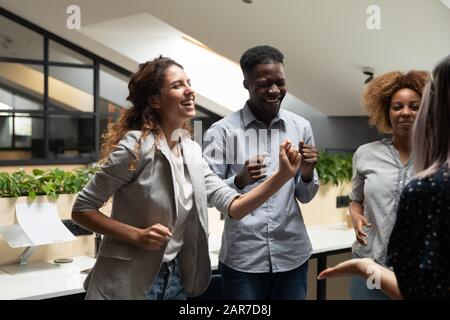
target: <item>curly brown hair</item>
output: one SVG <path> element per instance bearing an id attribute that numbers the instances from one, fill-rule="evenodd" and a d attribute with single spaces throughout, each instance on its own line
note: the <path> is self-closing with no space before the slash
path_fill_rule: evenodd
<path id="1" fill-rule="evenodd" d="M 406 73 L 403 73 L 399 71 L 393 71 L 381 75 L 372 80 L 366 87 L 361 100 L 362 104 L 368 112 L 369 116 L 369 124 L 376 127 L 380 133 L 392 133 L 392 128 L 389 116 L 390 105 L 392 97 L 399 90 L 407 88 L 413 90 L 420 96 L 422 96 L 422 92 L 430 73 L 425 71 L 412 70 Z"/>
<path id="2" fill-rule="evenodd" d="M 102 136 L 102 143 L 99 163 L 102 164 L 106 162 L 110 154 L 117 146 L 119 142 L 126 133 L 131 130 L 138 130 L 142 132 L 134 151 L 135 158 L 130 164 L 130 170 L 136 170 L 139 159 L 140 149 L 142 141 L 151 133 L 157 137 L 161 137 L 161 118 L 157 110 L 150 105 L 150 97 L 159 96 L 163 85 L 166 70 L 173 65 L 183 68 L 179 63 L 167 57 L 161 56 L 153 60 L 140 64 L 137 72 L 133 74 L 128 85 L 130 95 L 126 98 L 133 104 L 120 118 L 116 123 L 110 124 L 105 132 Z M 187 125 L 183 128 L 188 128 Z"/>

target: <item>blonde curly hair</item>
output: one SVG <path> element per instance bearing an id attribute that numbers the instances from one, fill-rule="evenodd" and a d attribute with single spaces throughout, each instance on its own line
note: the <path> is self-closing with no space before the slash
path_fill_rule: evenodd
<path id="1" fill-rule="evenodd" d="M 367 85 L 360 101 L 367 111 L 369 116 L 369 124 L 372 126 L 376 126 L 377 130 L 382 133 L 392 133 L 392 128 L 389 116 L 390 105 L 392 96 L 399 90 L 407 88 L 413 90 L 421 97 L 423 89 L 429 77 L 429 73 L 425 71 L 412 70 L 406 73 L 403 73 L 399 71 L 394 71 L 383 74 L 374 79 Z"/>

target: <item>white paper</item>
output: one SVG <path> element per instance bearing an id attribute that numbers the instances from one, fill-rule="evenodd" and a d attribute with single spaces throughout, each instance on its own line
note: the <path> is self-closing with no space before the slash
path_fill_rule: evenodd
<path id="1" fill-rule="evenodd" d="M 59 217 L 55 203 L 41 202 L 43 203 L 20 204 L 16 204 L 16 217 L 22 229 L 35 245 L 51 244 L 61 242 L 75 240 L 75 236 L 65 227 Z"/>
<path id="2" fill-rule="evenodd" d="M 18 248 L 32 246 L 34 245 L 33 241 L 26 235 L 22 228 L 17 224 L 13 224 L 15 225 L 4 226 L 0 226 L 0 233 L 4 239 L 8 244 L 11 248 Z"/>

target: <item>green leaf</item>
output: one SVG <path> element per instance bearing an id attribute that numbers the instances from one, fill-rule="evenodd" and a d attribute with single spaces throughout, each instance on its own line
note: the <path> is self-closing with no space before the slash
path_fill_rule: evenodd
<path id="1" fill-rule="evenodd" d="M 34 191 L 30 191 L 28 195 L 31 200 L 33 201 L 35 200 L 37 196 L 35 192 Z"/>
<path id="2" fill-rule="evenodd" d="M 338 185 L 342 183 L 351 181 L 352 175 L 352 159 L 353 155 L 351 153 L 339 154 L 329 154 L 324 151 L 320 151 L 318 161 L 316 168 L 320 179 L 323 184 L 331 183 L 335 185 Z"/>
<path id="3" fill-rule="evenodd" d="M 49 170 L 33 169 L 32 175 L 28 174 L 22 169 L 16 172 L 10 173 L 0 172 L 0 197 L 11 197 L 28 196 L 31 200 L 35 200 L 38 195 L 46 195 L 53 199 L 57 199 L 59 194 L 68 193 L 77 193 L 82 189 L 99 168 L 84 168 L 76 169 L 70 172 L 57 168 Z"/>
<path id="4" fill-rule="evenodd" d="M 34 176 L 42 176 L 45 172 L 45 171 L 38 169 L 33 169 L 33 171 L 32 171 Z"/>

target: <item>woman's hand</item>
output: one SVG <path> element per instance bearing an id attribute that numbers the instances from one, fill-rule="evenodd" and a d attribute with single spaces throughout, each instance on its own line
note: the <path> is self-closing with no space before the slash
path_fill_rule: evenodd
<path id="1" fill-rule="evenodd" d="M 368 238 L 367 234 L 363 231 L 363 226 L 370 227 L 372 226 L 362 214 L 356 213 L 355 214 L 351 214 L 352 222 L 355 231 L 356 239 L 361 245 L 365 246 L 368 242 Z"/>
<path id="2" fill-rule="evenodd" d="M 299 168 L 302 158 L 301 154 L 300 154 L 298 149 L 294 148 L 290 140 L 286 140 L 280 145 L 279 162 L 279 168 L 278 172 L 284 179 L 288 180 L 294 176 L 298 172 Z"/>
<path id="3" fill-rule="evenodd" d="M 343 262 L 333 267 L 328 268 L 320 273 L 318 276 L 318 280 L 330 278 L 355 275 L 364 276 L 367 274 L 367 269 L 372 265 L 376 266 L 377 264 L 372 260 L 368 258 L 363 258 L 359 259 L 351 259 Z"/>
<path id="4" fill-rule="evenodd" d="M 139 247 L 145 250 L 152 251 L 156 251 L 160 249 L 166 241 L 168 241 L 172 234 L 169 229 L 165 226 L 158 223 L 144 229 L 138 229 L 138 237 L 136 243 Z"/>
<path id="5" fill-rule="evenodd" d="M 320 273 L 318 277 L 319 280 L 345 276 L 354 276 L 352 275 L 360 276 L 369 281 L 378 289 L 380 289 L 389 296 L 394 299 L 402 299 L 402 295 L 398 287 L 397 279 L 393 271 L 386 268 L 376 263 L 372 259 L 366 258 L 362 258 L 358 259 L 353 259 L 342 262 L 334 267 L 328 268 Z"/>

